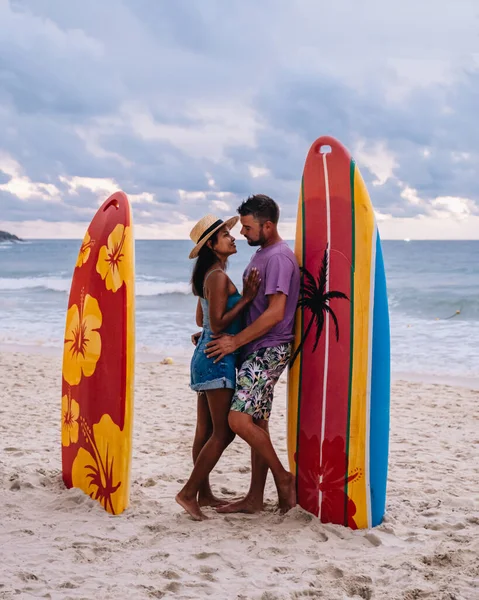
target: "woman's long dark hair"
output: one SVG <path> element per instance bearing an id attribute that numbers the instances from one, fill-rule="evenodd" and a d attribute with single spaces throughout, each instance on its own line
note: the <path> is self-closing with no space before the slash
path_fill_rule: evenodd
<path id="1" fill-rule="evenodd" d="M 205 243 L 199 252 L 193 271 L 191 281 L 193 294 L 202 298 L 204 298 L 204 291 L 203 289 L 205 276 L 207 272 L 218 260 L 217 256 L 207 243 Z M 212 247 L 216 244 L 219 231 L 217 231 L 208 239 L 212 241 Z"/>

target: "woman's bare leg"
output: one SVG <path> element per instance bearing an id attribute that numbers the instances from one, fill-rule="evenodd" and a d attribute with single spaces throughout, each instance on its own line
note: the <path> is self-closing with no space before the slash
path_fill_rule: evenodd
<path id="1" fill-rule="evenodd" d="M 204 392 L 199 392 L 197 396 L 197 421 L 192 451 L 193 464 L 195 464 L 198 456 L 206 443 L 212 434 L 213 428 L 210 412 L 206 395 Z M 217 507 L 222 506 L 227 503 L 227 500 L 222 500 L 214 496 L 210 486 L 209 477 L 207 477 L 200 487 L 198 500 L 200 506 L 210 506 Z"/>
<path id="2" fill-rule="evenodd" d="M 216 464 L 224 450 L 234 439 L 234 435 L 229 426 L 228 419 L 233 390 L 229 389 L 215 389 L 206 392 L 213 428 L 212 434 L 204 445 L 196 459 L 193 470 L 188 481 L 176 497 L 176 501 L 196 520 L 201 520 L 207 517 L 201 511 L 197 496 L 201 487 L 207 480 L 209 474 Z"/>

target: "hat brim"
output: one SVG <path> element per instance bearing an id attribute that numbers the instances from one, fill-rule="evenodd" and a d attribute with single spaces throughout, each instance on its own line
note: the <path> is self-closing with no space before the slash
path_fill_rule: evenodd
<path id="1" fill-rule="evenodd" d="M 189 259 L 193 259 L 197 257 L 199 252 L 204 245 L 211 237 L 214 233 L 226 225 L 230 230 L 236 225 L 239 219 L 239 216 L 235 216 L 225 221 L 219 225 L 213 230 L 195 246 L 192 250 L 189 255 Z"/>

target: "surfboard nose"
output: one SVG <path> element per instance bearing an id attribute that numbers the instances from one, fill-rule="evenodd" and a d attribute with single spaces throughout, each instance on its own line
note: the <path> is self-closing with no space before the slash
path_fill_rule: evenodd
<path id="1" fill-rule="evenodd" d="M 348 151 L 343 144 L 333 137 L 331 136 L 322 136 L 313 142 L 311 147 L 310 154 L 316 155 L 320 157 L 325 154 L 335 154 L 340 153 L 349 156 L 349 152 Z"/>
<path id="2" fill-rule="evenodd" d="M 125 193 L 121 191 L 118 191 L 108 197 L 105 201 L 100 208 L 100 211 L 104 213 L 113 209 L 126 211 L 129 207 L 128 199 Z"/>

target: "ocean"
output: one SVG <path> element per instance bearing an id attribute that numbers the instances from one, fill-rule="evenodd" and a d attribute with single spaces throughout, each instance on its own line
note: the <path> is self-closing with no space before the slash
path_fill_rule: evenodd
<path id="1" fill-rule="evenodd" d="M 386 268 L 391 325 L 392 375 L 442 382 L 479 378 L 479 241 L 382 241 Z M 61 352 L 70 283 L 80 244 L 80 240 L 33 240 L 20 243 L 0 243 L 0 347 L 5 348 L 24 346 L 47 352 Z M 147 356 L 160 359 L 168 355 L 179 361 L 188 361 L 193 348 L 189 336 L 196 330 L 195 317 L 196 300 L 190 290 L 191 262 L 187 257 L 192 244 L 188 241 L 162 241 L 136 241 L 136 305 L 137 351 L 139 358 Z M 254 250 L 242 240 L 237 240 L 238 253 L 230 259 L 229 274 L 240 290 L 243 270 Z"/>

